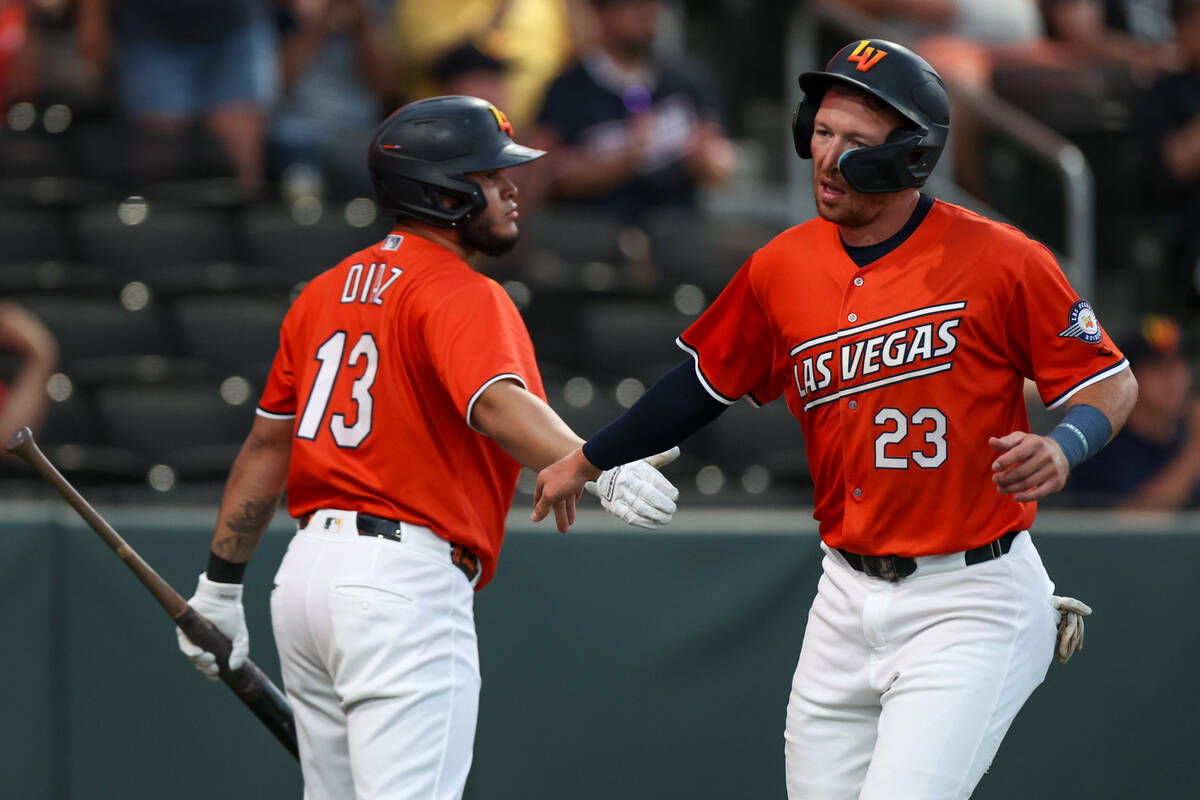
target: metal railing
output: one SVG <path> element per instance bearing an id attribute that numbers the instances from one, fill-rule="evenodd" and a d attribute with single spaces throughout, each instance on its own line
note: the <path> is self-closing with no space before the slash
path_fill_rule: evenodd
<path id="1" fill-rule="evenodd" d="M 1094 289 L 1095 255 L 1094 188 L 1091 168 L 1079 148 L 1022 110 L 987 91 L 968 88 L 946 80 L 953 105 L 1014 144 L 1054 176 L 1061 189 L 1063 216 L 1062 246 L 1056 254 L 1064 273 L 1081 297 L 1090 297 Z M 829 26 L 846 31 L 846 40 L 867 34 L 906 43 L 904 36 L 877 20 L 836 3 L 811 1 L 798 5 L 790 17 L 785 42 L 784 96 L 794 105 L 801 97 L 796 77 L 802 72 L 823 66 L 829 54 L 821 52 L 820 31 Z M 965 191 L 954 181 L 952 145 L 947 148 L 928 184 L 931 192 L 944 199 L 972 208 L 990 217 L 1002 219 L 1015 215 L 1015 209 L 991 208 L 981 199 Z M 796 219 L 804 219 L 815 213 L 808 162 L 789 159 L 789 200 Z M 790 129 L 788 147 L 791 151 Z"/>

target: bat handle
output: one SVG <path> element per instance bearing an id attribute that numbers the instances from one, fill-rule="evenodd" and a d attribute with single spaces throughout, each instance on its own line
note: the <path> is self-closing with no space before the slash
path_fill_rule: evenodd
<path id="1" fill-rule="evenodd" d="M 294 718 L 284 695 L 252 661 L 248 660 L 238 670 L 230 670 L 228 661 L 233 646 L 228 637 L 188 605 L 176 620 L 176 624 L 194 644 L 211 653 L 216 657 L 220 678 L 245 704 L 291 754 L 298 758 L 298 748 Z"/>

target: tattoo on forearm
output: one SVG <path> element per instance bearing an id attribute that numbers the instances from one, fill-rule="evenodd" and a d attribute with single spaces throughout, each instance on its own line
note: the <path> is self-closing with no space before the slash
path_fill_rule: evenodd
<path id="1" fill-rule="evenodd" d="M 240 511 L 233 513 L 225 523 L 225 528 L 235 534 L 233 539 L 222 537 L 222 540 L 214 543 L 214 549 L 220 557 L 233 559 L 252 553 L 258 541 L 274 514 L 278 498 L 259 500 L 247 500 Z"/>

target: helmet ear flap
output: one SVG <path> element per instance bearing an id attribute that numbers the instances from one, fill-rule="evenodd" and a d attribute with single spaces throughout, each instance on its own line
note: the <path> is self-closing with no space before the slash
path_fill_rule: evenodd
<path id="1" fill-rule="evenodd" d="M 819 105 L 819 99 L 815 103 L 806 96 L 798 104 L 793 114 L 792 123 L 793 143 L 797 153 L 803 160 L 812 158 L 811 143 L 815 122 L 815 118 Z"/>
<path id="2" fill-rule="evenodd" d="M 876 146 L 851 149 L 844 152 L 839 160 L 838 168 L 849 187 L 860 193 L 891 193 L 907 187 L 920 187 L 924 182 L 924 176 L 914 176 L 908 161 L 922 140 L 921 132 L 903 128 L 895 128 L 884 143 Z"/>

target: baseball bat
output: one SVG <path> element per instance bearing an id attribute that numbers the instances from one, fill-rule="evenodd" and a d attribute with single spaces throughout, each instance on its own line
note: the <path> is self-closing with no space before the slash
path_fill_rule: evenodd
<path id="1" fill-rule="evenodd" d="M 292 710 L 283 694 L 259 668 L 248 659 L 240 669 L 230 670 L 227 664 L 232 645 L 229 639 L 187 604 L 184 598 L 136 553 L 55 467 L 37 445 L 29 427 L 22 427 L 13 434 L 5 445 L 7 451 L 16 455 L 35 469 L 76 511 L 79 515 L 122 560 L 192 642 L 216 656 L 221 679 L 294 757 L 298 758 L 298 747 Z"/>

